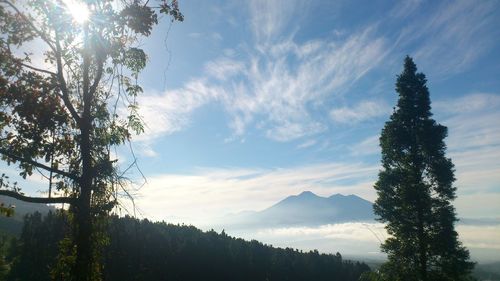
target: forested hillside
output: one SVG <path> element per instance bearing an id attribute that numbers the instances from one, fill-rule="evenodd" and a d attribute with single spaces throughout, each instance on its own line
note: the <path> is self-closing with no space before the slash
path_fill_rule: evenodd
<path id="1" fill-rule="evenodd" d="M 130 217 L 120 218 L 114 216 L 105 222 L 108 232 L 108 237 L 102 241 L 107 241 L 102 262 L 104 280 L 184 280 L 253 280 L 357 280 L 362 273 L 369 270 L 367 264 L 343 260 L 339 253 L 332 255 L 321 254 L 316 251 L 303 252 L 292 249 L 282 249 L 263 244 L 257 241 L 247 241 L 212 231 L 204 232 L 192 226 L 166 224 L 162 222 L 152 222 L 148 220 L 138 220 Z M 44 218 L 38 213 L 26 217 L 22 233 L 18 242 L 12 242 L 6 254 L 6 259 L 12 268 L 5 280 L 43 281 L 50 280 L 50 269 L 55 267 L 59 242 L 70 228 L 66 216 L 60 213 L 50 213 Z"/>

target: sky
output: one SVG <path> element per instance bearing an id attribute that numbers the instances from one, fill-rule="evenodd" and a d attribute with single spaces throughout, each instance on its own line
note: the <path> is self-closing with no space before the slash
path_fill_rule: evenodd
<path id="1" fill-rule="evenodd" d="M 500 216 L 500 78 L 500 4 L 495 1 L 295 1 L 180 1 L 180 7 L 185 17 L 185 22 L 171 24 L 166 19 L 142 45 L 149 55 L 148 65 L 140 79 L 146 91 L 139 101 L 147 132 L 135 138 L 133 147 L 148 182 L 138 193 L 140 206 L 146 217 L 190 219 L 251 209 L 262 209 L 287 196 L 309 190 L 324 196 L 336 193 L 355 194 L 372 201 L 377 197 L 372 187 L 380 168 L 379 134 L 397 101 L 394 85 L 406 55 L 412 56 L 419 70 L 427 76 L 434 118 L 449 129 L 447 154 L 455 163 L 458 193 L 455 203 L 459 217 L 478 218 Z M 119 156 L 126 162 L 131 160 L 125 149 Z"/>
<path id="2" fill-rule="evenodd" d="M 132 144 L 133 152 L 147 181 L 145 185 L 137 169 L 130 175 L 138 185 L 133 192 L 139 216 L 157 220 L 209 225 L 212 219 L 246 210 L 261 210 L 288 196 L 308 190 L 324 197 L 337 193 L 354 194 L 371 201 L 377 199 L 373 186 L 380 168 L 379 136 L 397 101 L 394 85 L 406 55 L 412 56 L 419 70 L 427 76 L 435 120 L 449 129 L 447 156 L 454 162 L 458 198 L 454 202 L 459 217 L 478 220 L 500 218 L 500 36 L 500 3 L 496 1 L 318 1 L 267 0 L 239 1 L 184 1 L 178 1 L 186 21 L 173 24 L 165 17 L 150 37 L 142 40 L 141 45 L 148 55 L 148 64 L 138 80 L 146 91 L 139 99 L 140 113 L 146 125 L 146 132 L 135 138 Z M 478 227 L 463 225 L 459 229 L 465 244 L 480 248 L 500 249 L 500 229 L 498 225 Z M 274 242 L 298 233 L 316 239 L 339 238 L 338 233 L 356 233 L 352 225 L 344 225 L 342 229 L 332 230 L 332 225 L 314 229 L 266 230 L 255 235 Z M 128 146 L 117 150 L 117 156 L 124 167 L 134 159 Z M 293 245 L 307 248 L 305 243 Z M 383 229 L 379 224 L 372 228 Z M 372 234 L 368 240 L 375 241 Z"/>

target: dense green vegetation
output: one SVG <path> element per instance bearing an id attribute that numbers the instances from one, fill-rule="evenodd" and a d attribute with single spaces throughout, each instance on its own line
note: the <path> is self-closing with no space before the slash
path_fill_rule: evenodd
<path id="1" fill-rule="evenodd" d="M 321 254 L 317 251 L 303 252 L 288 248 L 286 249 L 275 248 L 256 241 L 247 241 L 212 231 L 204 232 L 192 226 L 178 225 L 136 219 L 128 217 L 121 218 L 112 216 L 106 222 L 108 237 L 101 263 L 104 280 L 184 280 L 253 280 L 357 280 L 362 273 L 370 270 L 367 264 L 343 260 L 339 253 L 332 255 Z M 4 280 L 42 281 L 50 280 L 50 275 L 55 274 L 53 269 L 59 263 L 58 256 L 60 242 L 71 228 L 65 213 L 50 213 L 43 217 L 38 213 L 26 216 L 23 229 L 19 240 L 13 240 L 8 248 L 5 258 L 11 269 Z"/>

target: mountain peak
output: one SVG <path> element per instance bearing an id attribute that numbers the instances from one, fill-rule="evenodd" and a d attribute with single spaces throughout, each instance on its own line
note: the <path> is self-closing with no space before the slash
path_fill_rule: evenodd
<path id="1" fill-rule="evenodd" d="M 263 210 L 253 213 L 245 214 L 235 218 L 238 223 L 247 227 L 258 227 L 256 228 L 283 226 L 314 226 L 339 223 L 361 221 L 368 221 L 372 222 L 374 218 L 372 203 L 355 195 L 351 195 L 334 194 L 328 197 L 319 196 L 310 191 L 304 191 L 299 194 L 289 196 L 275 204 Z"/>
<path id="2" fill-rule="evenodd" d="M 298 195 L 296 196 L 301 197 L 318 197 L 317 195 L 310 191 L 304 191 L 302 192 Z"/>
<path id="3" fill-rule="evenodd" d="M 341 197 L 339 198 L 344 197 L 346 196 L 344 195 L 339 193 L 335 193 L 337 194 L 334 194 L 328 197 L 330 198 Z"/>

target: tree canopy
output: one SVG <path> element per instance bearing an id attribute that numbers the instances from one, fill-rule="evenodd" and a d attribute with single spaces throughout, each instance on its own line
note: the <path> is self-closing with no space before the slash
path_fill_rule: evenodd
<path id="1" fill-rule="evenodd" d="M 184 20 L 176 1 L 162 0 L 155 1 L 85 0 L 32 0 L 20 1 L 0 0 L 0 143 L 1 160 L 19 167 L 21 177 L 25 178 L 39 171 L 48 181 L 48 197 L 30 197 L 22 194 L 22 183 L 11 182 L 5 174 L 0 179 L 0 194 L 31 202 L 46 203 L 69 203 L 74 216 L 74 230 L 72 239 L 76 246 L 76 259 L 72 265 L 73 278 L 84 281 L 95 280 L 97 275 L 92 277 L 94 258 L 94 220 L 116 206 L 118 192 L 124 188 L 116 162 L 111 153 L 111 147 L 122 144 L 130 139 L 133 133 L 141 133 L 143 129 L 137 110 L 136 98 L 143 90 L 137 83 L 138 74 L 147 64 L 147 54 L 139 47 L 139 39 L 150 35 L 154 26 L 158 23 L 160 14 L 166 14 L 173 20 Z"/>
<path id="2" fill-rule="evenodd" d="M 446 148 L 444 139 L 447 135 L 447 128 L 437 123 L 432 119 L 431 106 L 425 75 L 417 72 L 417 68 L 411 57 L 406 57 L 404 63 L 404 71 L 397 77 L 396 90 L 399 95 L 399 100 L 390 119 L 383 128 L 380 139 L 382 151 L 382 168 L 375 186 L 378 197 L 373 208 L 380 221 L 386 223 L 386 229 L 391 236 L 382 244 L 382 250 L 388 253 L 388 261 L 382 269 L 389 280 L 466 280 L 474 265 L 469 260 L 469 253 L 460 243 L 454 225 L 457 220 L 454 207 L 450 202 L 455 199 L 454 166 L 451 160 L 445 156 Z"/>

